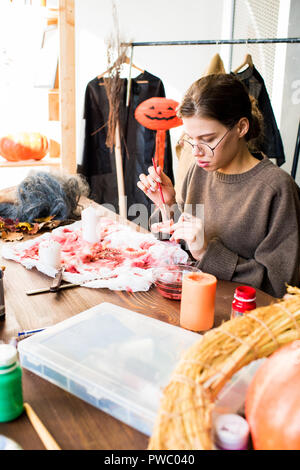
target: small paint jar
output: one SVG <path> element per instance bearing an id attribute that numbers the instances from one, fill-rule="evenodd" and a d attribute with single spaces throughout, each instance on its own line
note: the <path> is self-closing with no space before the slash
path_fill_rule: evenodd
<path id="1" fill-rule="evenodd" d="M 0 422 L 5 422 L 10 421 L 18 417 L 23 411 L 22 375 L 22 371 L 17 359 L 17 350 L 12 344 L 0 344 Z"/>
<path id="2" fill-rule="evenodd" d="M 250 433 L 249 426 L 246 420 L 242 417 L 236 414 L 223 414 L 218 416 L 215 420 L 214 427 L 214 432 L 215 444 L 218 450 L 247 450 L 249 447 L 249 437 Z"/>
<path id="3" fill-rule="evenodd" d="M 235 289 L 232 305 L 231 316 L 231 320 L 237 317 L 242 316 L 248 311 L 250 311 L 256 308 L 256 292 L 255 288 L 248 286 L 240 286 Z"/>

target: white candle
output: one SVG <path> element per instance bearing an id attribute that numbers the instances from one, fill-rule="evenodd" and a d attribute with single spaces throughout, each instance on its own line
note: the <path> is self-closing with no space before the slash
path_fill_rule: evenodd
<path id="1" fill-rule="evenodd" d="M 53 240 L 46 240 L 42 242 L 41 242 L 39 246 L 39 260 L 42 264 L 46 266 L 50 266 L 56 269 L 59 269 L 61 265 L 61 245 L 57 242 Z"/>
<path id="2" fill-rule="evenodd" d="M 249 426 L 246 420 L 242 417 L 238 415 L 234 414 L 224 414 L 218 416 L 215 420 L 215 438 L 217 447 L 224 450 L 244 450 L 248 449 L 249 439 Z"/>
<path id="3" fill-rule="evenodd" d="M 97 229 L 98 217 L 96 211 L 90 206 L 83 210 L 82 211 L 81 215 L 82 227 L 82 236 L 84 240 L 89 242 L 91 243 L 95 243 L 100 239 L 97 235 Z"/>

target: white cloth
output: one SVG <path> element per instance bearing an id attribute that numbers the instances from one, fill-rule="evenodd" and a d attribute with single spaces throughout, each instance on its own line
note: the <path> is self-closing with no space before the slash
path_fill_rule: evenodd
<path id="1" fill-rule="evenodd" d="M 28 269 L 35 268 L 51 277 L 55 277 L 58 269 L 41 264 L 38 254 L 38 248 L 40 243 L 46 240 L 55 240 L 61 244 L 61 254 L 62 264 L 65 269 L 63 275 L 63 280 L 93 288 L 107 288 L 113 290 L 125 290 L 135 292 L 148 290 L 153 282 L 153 268 L 165 264 L 172 264 L 187 263 L 188 254 L 175 242 L 157 240 L 152 234 L 136 232 L 131 228 L 108 219 L 102 218 L 98 227 L 99 233 L 99 241 L 96 245 L 83 241 L 81 233 L 81 221 L 54 229 L 51 233 L 46 233 L 38 237 L 22 242 L 3 245 L 2 256 L 20 263 Z M 112 262 L 111 259 L 91 262 L 87 261 L 88 257 L 93 254 L 96 248 L 101 255 L 107 250 L 119 250 L 121 262 Z"/>

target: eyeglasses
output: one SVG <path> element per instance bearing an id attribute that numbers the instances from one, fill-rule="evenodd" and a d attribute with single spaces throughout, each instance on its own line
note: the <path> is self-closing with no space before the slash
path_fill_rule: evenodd
<path id="1" fill-rule="evenodd" d="M 232 129 L 232 126 L 223 136 L 217 143 L 214 147 L 210 147 L 208 144 L 204 143 L 194 144 L 188 140 L 184 139 L 180 139 L 178 142 L 179 146 L 186 142 L 187 143 L 191 146 L 194 151 L 197 149 L 201 155 L 206 155 L 210 158 L 214 157 L 214 151 L 216 148 L 226 136 Z"/>

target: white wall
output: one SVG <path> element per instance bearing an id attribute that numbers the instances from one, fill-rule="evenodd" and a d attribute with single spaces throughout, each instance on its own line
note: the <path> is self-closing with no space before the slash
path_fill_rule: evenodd
<path id="1" fill-rule="evenodd" d="M 181 40 L 220 39 L 222 32 L 222 19 L 223 3 L 228 0 L 161 0 L 117 0 L 116 4 L 118 13 L 121 42 Z M 75 9 L 76 45 L 77 145 L 77 161 L 81 160 L 84 130 L 82 124 L 84 96 L 87 83 L 96 76 L 106 70 L 107 64 L 105 42 L 113 31 L 112 10 L 112 0 L 76 0 Z M 208 46 L 173 46 L 139 47 L 134 48 L 133 63 L 140 67 L 161 78 L 165 86 L 166 96 L 179 101 L 190 84 L 202 75 L 214 54 L 220 51 L 219 46 Z M 172 141 L 175 141 L 180 132 L 180 128 L 171 130 Z"/>

